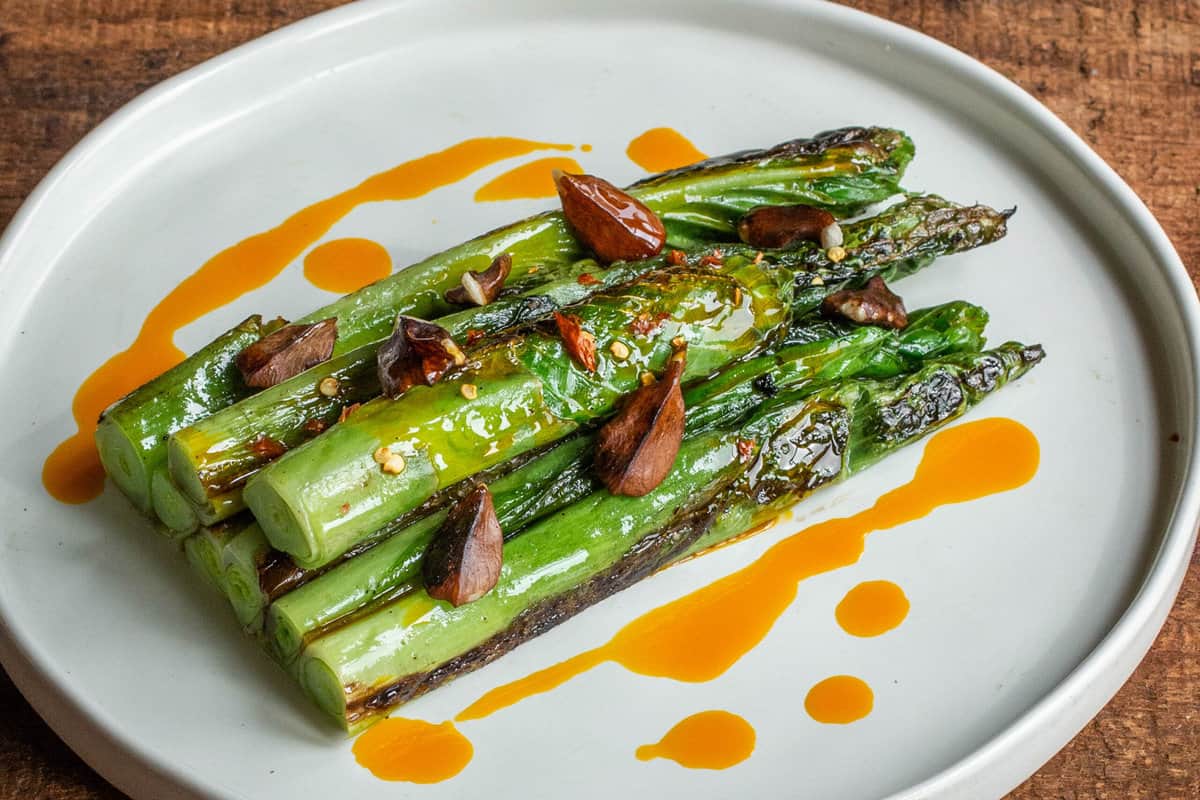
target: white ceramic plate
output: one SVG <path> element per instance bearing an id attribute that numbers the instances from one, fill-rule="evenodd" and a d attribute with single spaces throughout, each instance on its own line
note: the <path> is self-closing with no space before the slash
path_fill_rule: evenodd
<path id="1" fill-rule="evenodd" d="M 956 51 L 900 27 L 835 6 L 766 0 L 725 5 L 677 1 L 449 3 L 356 3 L 273 34 L 157 87 L 100 127 L 56 168 L 16 217 L 0 250 L 0 363 L 6 377 L 0 471 L 0 654 L 19 687 L 69 744 L 104 775 L 135 798 L 404 797 L 611 797 L 615 793 L 680 797 L 997 797 L 1036 769 L 1105 703 L 1144 653 L 1172 603 L 1191 550 L 1198 500 L 1194 478 L 1197 316 L 1192 284 L 1162 231 L 1130 190 L 1065 126 L 1014 85 Z M 470 728 L 477 758 L 457 780 L 430 787 L 381 783 L 355 764 L 346 742 L 321 724 L 286 678 L 239 636 L 227 613 L 111 490 L 89 506 L 60 506 L 43 492 L 38 477 L 44 455 L 71 430 L 68 401 L 83 376 L 132 339 L 149 307 L 213 253 L 395 163 L 479 134 L 593 143 L 579 158 L 587 169 L 625 183 L 641 174 L 623 155 L 628 139 L 651 126 L 672 125 L 714 154 L 857 123 L 893 124 L 913 135 L 919 151 L 905 184 L 963 200 L 1021 207 L 1005 242 L 948 262 L 902 285 L 910 307 L 962 296 L 992 310 L 992 341 L 1018 337 L 1046 344 L 1047 362 L 973 415 L 1010 415 L 1036 432 L 1044 452 L 1039 476 L 1021 490 L 949 509 L 871 540 L 859 565 L 808 581 L 765 643 L 716 682 L 696 685 L 636 677 L 610 665 Z M 635 615 L 743 564 L 797 526 L 796 522 L 643 583 L 485 669 L 410 705 L 405 713 L 439 721 L 493 686 L 597 644 Z M 386 244 L 399 265 L 547 205 L 542 202 L 474 204 L 471 193 L 510 162 L 416 201 L 363 206 L 329 235 L 365 234 Z M 638 762 L 631 753 L 691 711 L 726 707 L 753 721 L 759 744 L 751 760 L 725 772 L 688 771 L 666 761 Z M 891 578 L 906 589 L 914 610 L 902 628 L 878 639 L 851 640 L 833 623 L 832 608 L 848 587 L 868 578 Z M 252 310 L 295 316 L 327 300 L 293 266 L 278 281 L 183 330 L 180 345 L 189 350 Z M 817 680 L 840 671 L 864 676 L 877 691 L 874 714 L 846 728 L 817 725 L 802 712 L 803 692 Z M 855 511 L 911 475 L 920 447 L 810 502 L 812 518 Z"/>

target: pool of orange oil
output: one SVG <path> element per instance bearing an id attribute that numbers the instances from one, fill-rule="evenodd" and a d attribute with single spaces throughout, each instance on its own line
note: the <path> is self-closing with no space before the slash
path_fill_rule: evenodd
<path id="1" fill-rule="evenodd" d="M 927 443 L 913 479 L 883 495 L 869 508 L 851 516 L 822 521 L 782 540 L 746 567 L 633 620 L 605 644 L 486 693 L 454 718 L 458 723 L 484 718 L 534 695 L 547 692 L 601 663 L 612 661 L 635 673 L 690 682 L 708 681 L 719 676 L 760 643 L 796 596 L 798 584 L 809 577 L 854 564 L 862 556 L 867 535 L 923 518 L 940 506 L 966 502 L 1020 487 L 1033 478 L 1041 455 L 1036 437 L 1025 426 L 1008 418 L 988 418 L 958 425 L 936 433 Z M 810 714 L 825 722 L 849 722 L 869 713 L 874 700 L 869 687 L 858 678 L 836 676 L 813 687 L 805 704 Z M 409 739 L 401 746 L 412 753 L 392 752 L 389 757 L 402 760 L 416 757 L 419 746 Z"/>
<path id="2" fill-rule="evenodd" d="M 647 131 L 632 140 L 626 151 L 629 158 L 635 163 L 650 172 L 659 172 L 692 164 L 704 160 L 707 156 L 696 148 L 694 144 L 676 130 L 668 127 L 658 127 Z"/>
<path id="3" fill-rule="evenodd" d="M 439 724 L 393 717 L 371 727 L 354 742 L 353 751 L 357 761 L 383 780 L 419 783 L 436 783 L 457 775 L 471 760 L 474 746 L 449 721 Z"/>
<path id="4" fill-rule="evenodd" d="M 708 710 L 686 717 L 670 729 L 657 743 L 644 745 L 636 749 L 636 758 L 645 761 L 657 758 L 672 760 L 686 768 L 720 770 L 735 766 L 750 757 L 756 744 L 756 732 L 749 722 L 737 714 L 722 710 Z"/>
<path id="5" fill-rule="evenodd" d="M 904 621 L 910 609 L 909 599 L 896 583 L 884 580 L 864 581 L 852 588 L 839 603 L 835 610 L 835 618 L 844 631 L 856 637 L 875 637 L 894 629 Z"/>
<path id="6" fill-rule="evenodd" d="M 862 679 L 848 675 L 835 675 L 818 682 L 808 692 L 804 702 L 805 710 L 816 721 L 828 724 L 849 724 L 865 717 L 873 710 L 874 694 L 870 687 Z"/>
<path id="7" fill-rule="evenodd" d="M 373 240 L 362 238 L 341 238 L 324 243 L 311 250 L 304 258 L 303 269 L 305 278 L 316 287 L 328 291 L 344 294 L 352 292 L 387 276 L 391 272 L 392 262 L 387 249 Z"/>

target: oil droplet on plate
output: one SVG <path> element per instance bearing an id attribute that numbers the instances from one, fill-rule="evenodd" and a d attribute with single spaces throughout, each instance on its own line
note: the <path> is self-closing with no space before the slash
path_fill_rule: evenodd
<path id="1" fill-rule="evenodd" d="M 473 744 L 449 721 L 437 724 L 419 720 L 400 718 L 388 718 L 367 730 L 354 743 L 353 752 L 358 763 L 383 780 L 428 784 L 440 782 L 456 776 L 473 758 Z"/>
<path id="2" fill-rule="evenodd" d="M 828 724 L 846 724 L 854 722 L 869 715 L 873 708 L 874 699 L 873 692 L 867 684 L 857 677 L 846 675 L 836 675 L 819 682 L 809 690 L 804 703 L 807 713 L 816 721 Z"/>
<path id="3" fill-rule="evenodd" d="M 872 637 L 881 635 L 899 626 L 908 615 L 910 604 L 902 589 L 894 583 L 884 580 L 863 582 L 852 588 L 836 607 L 835 616 L 840 626 L 850 635 L 861 637 Z"/>
<path id="4" fill-rule="evenodd" d="M 552 157 L 539 159 L 517 167 L 499 175 L 477 190 L 474 196 L 475 202 L 487 202 L 520 199 L 537 199 L 557 196 L 557 192 L 552 175 L 554 169 L 570 173 L 582 173 L 583 169 L 574 159 L 562 157 Z"/>
<path id="5" fill-rule="evenodd" d="M 729 768 L 746 760 L 753 752 L 756 742 L 756 731 L 742 716 L 721 710 L 709 710 L 689 716 L 672 727 L 658 743 L 643 745 L 636 750 L 637 759 L 646 761 L 656 758 L 669 759 L 687 768 L 717 770 Z"/>
<path id="6" fill-rule="evenodd" d="M 677 131 L 666 126 L 648 130 L 631 141 L 626 152 L 631 160 L 649 172 L 660 172 L 692 164 L 704 160 L 707 156 L 696 148 L 694 144 Z"/>
<path id="7" fill-rule="evenodd" d="M 343 294 L 353 292 L 390 274 L 392 267 L 392 261 L 387 250 L 376 242 L 363 238 L 342 238 L 325 243 L 310 251 L 304 259 L 304 274 L 306 279 L 318 288 Z"/>

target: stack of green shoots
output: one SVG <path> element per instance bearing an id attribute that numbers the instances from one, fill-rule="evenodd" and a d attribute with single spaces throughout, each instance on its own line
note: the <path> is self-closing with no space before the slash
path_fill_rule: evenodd
<path id="1" fill-rule="evenodd" d="M 1041 349 L 1012 343 L 984 350 L 986 311 L 958 301 L 914 312 L 902 331 L 829 320 L 817 311 L 826 295 L 878 275 L 895 282 L 945 256 L 1002 238 L 1007 216 L 982 206 L 963 207 L 931 195 L 909 195 L 874 216 L 842 223 L 844 258 L 807 241 L 789 249 L 759 251 L 737 243 L 736 223 L 753 206 L 801 203 L 818 206 L 843 220 L 895 195 L 913 147 L 900 131 L 855 127 L 650 178 L 627 190 L 663 219 L 672 256 L 603 265 L 591 260 L 558 213 L 544 214 L 476 238 L 322 308 L 300 321 L 337 318 L 338 337 L 332 359 L 254 395 L 243 385 L 232 361 L 270 327 L 252 318 L 105 412 L 97 436 L 103 462 L 118 488 L 183 546 L 190 560 L 229 600 L 239 621 L 329 714 L 349 729 L 359 728 L 419 693 L 479 665 L 667 564 L 749 529 L 815 489 L 844 478 L 946 423 L 1041 360 Z M 596 430 L 648 374 L 660 374 L 680 336 L 687 344 L 685 437 L 668 477 L 645 497 L 617 497 L 600 486 L 590 467 Z M 428 596 L 422 580 L 422 559 L 455 501 L 481 480 L 489 486 L 505 540 L 500 581 L 481 599 L 456 607 Z M 381 398 L 375 355 L 398 313 L 434 319 L 467 347 L 468 363 L 433 386 L 417 386 L 397 399 Z M 483 269 L 500 252 L 513 255 L 513 272 L 500 299 L 479 309 L 455 310 L 442 299 L 468 269 Z M 556 310 L 568 310 L 597 341 L 596 371 L 581 370 L 546 321 Z M 386 475 L 372 457 L 382 446 L 404 455 L 404 472 Z"/>

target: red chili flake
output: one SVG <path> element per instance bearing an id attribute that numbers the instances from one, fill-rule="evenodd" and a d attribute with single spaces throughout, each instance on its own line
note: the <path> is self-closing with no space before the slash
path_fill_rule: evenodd
<path id="1" fill-rule="evenodd" d="M 577 281 L 580 285 L 589 286 L 600 284 L 601 281 L 593 275 L 589 273 L 584 273 L 578 276 Z"/>
<path id="2" fill-rule="evenodd" d="M 701 266 L 719 266 L 723 265 L 723 251 L 719 249 L 714 249 L 711 253 L 701 258 L 699 262 Z"/>
<path id="3" fill-rule="evenodd" d="M 685 265 L 687 260 L 684 251 L 678 250 L 672 250 L 667 254 L 666 261 L 670 266 L 681 266 Z"/>
<path id="4" fill-rule="evenodd" d="M 753 455 L 755 450 L 756 444 L 756 440 L 737 439 L 736 446 L 738 453 L 740 462 L 745 463 L 749 461 Z"/>
<path id="5" fill-rule="evenodd" d="M 339 507 L 340 515 L 345 516 L 350 509 L 350 503 L 344 503 Z"/>
<path id="6" fill-rule="evenodd" d="M 661 312 L 652 316 L 646 312 L 642 312 L 636 316 L 629 326 L 632 333 L 637 336 L 648 336 L 658 329 L 661 325 L 670 315 L 665 312 Z"/>
<path id="7" fill-rule="evenodd" d="M 286 453 L 288 448 L 281 442 L 265 435 L 261 435 L 250 444 L 250 450 L 263 459 L 276 459 Z"/>
<path id="8" fill-rule="evenodd" d="M 303 429 L 306 434 L 312 436 L 318 435 L 327 429 L 327 424 L 322 420 L 314 418 L 309 420 L 304 424 Z"/>
<path id="9" fill-rule="evenodd" d="M 361 403 L 354 403 L 347 406 L 344 406 L 340 412 L 338 422 L 345 422 L 361 405 Z"/>
<path id="10" fill-rule="evenodd" d="M 596 356 L 596 345 L 594 335 L 582 328 L 579 317 L 554 312 L 554 317 L 561 337 L 567 350 L 575 361 L 582 367 L 590 372 L 595 372 L 597 363 Z"/>
<path id="11" fill-rule="evenodd" d="M 478 329 L 469 329 L 466 333 L 465 344 L 468 346 L 472 345 L 479 340 L 485 337 L 485 331 Z"/>

